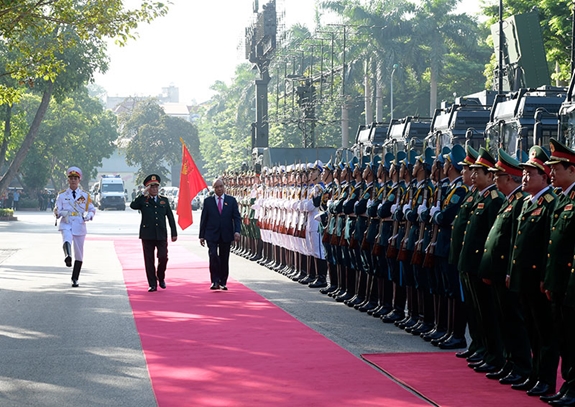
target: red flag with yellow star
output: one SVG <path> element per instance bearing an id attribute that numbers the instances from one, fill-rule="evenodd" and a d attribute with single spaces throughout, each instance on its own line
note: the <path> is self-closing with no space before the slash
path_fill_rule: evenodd
<path id="1" fill-rule="evenodd" d="M 183 231 L 193 223 L 191 201 L 201 191 L 207 187 L 206 183 L 199 171 L 186 146 L 182 141 L 183 152 L 182 159 L 182 163 L 180 175 L 180 183 L 178 195 L 178 206 L 176 212 L 178 216 L 178 223 Z"/>

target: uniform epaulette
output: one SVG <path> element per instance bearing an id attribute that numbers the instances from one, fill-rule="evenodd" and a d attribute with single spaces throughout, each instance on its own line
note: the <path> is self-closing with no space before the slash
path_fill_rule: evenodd
<path id="1" fill-rule="evenodd" d="M 66 190 L 66 189 L 59 191 L 58 194 L 64 193 Z"/>
<path id="2" fill-rule="evenodd" d="M 556 198 L 551 194 L 548 193 L 544 195 L 544 199 L 548 202 L 546 203 L 550 203 Z"/>
<path id="3" fill-rule="evenodd" d="M 455 184 L 455 188 L 461 187 L 463 184 L 461 181 L 459 181 Z"/>
<path id="4" fill-rule="evenodd" d="M 515 193 L 515 195 L 516 199 L 520 199 L 523 195 L 522 192 L 519 191 Z"/>
<path id="5" fill-rule="evenodd" d="M 491 191 L 491 198 L 494 199 L 498 198 L 499 195 L 498 194 L 497 189 L 496 191 L 495 189 Z"/>

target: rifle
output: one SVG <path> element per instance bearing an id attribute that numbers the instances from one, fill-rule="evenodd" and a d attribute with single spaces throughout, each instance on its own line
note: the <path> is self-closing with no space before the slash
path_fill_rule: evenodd
<path id="1" fill-rule="evenodd" d="M 399 252 L 397 258 L 398 261 L 403 261 L 407 260 L 407 241 L 409 237 L 409 233 L 411 226 L 412 221 L 406 220 L 405 233 L 400 243 Z M 413 198 L 413 185 L 409 186 L 408 202 L 412 202 Z"/>
<path id="2" fill-rule="evenodd" d="M 386 257 L 392 259 L 396 259 L 398 256 L 397 242 L 397 238 L 399 231 L 399 226 L 400 222 L 397 220 L 393 220 L 393 228 L 391 237 L 389 241 L 388 248 L 386 253 Z M 398 207 L 403 198 L 403 192 L 400 187 L 399 182 L 396 185 L 397 190 L 395 203 Z M 380 227 L 379 234 L 377 240 L 378 242 L 383 229 L 383 219 L 381 225 L 380 223 Z M 398 180 L 399 178 L 399 172 L 398 174 Z"/>
<path id="3" fill-rule="evenodd" d="M 369 218 L 367 226 L 367 227 L 363 235 L 361 246 L 361 250 L 367 251 L 369 250 L 371 246 L 367 239 L 372 220 L 371 216 Z M 374 191 L 376 191 L 376 180 L 374 179 L 371 192 L 370 195 L 370 200 L 373 200 L 375 195 L 375 198 L 377 198 L 379 194 L 374 194 Z M 382 191 L 385 191 L 386 177 L 384 177 L 382 181 Z"/>
<path id="4" fill-rule="evenodd" d="M 429 244 L 425 250 L 425 256 L 423 260 L 423 268 L 433 268 L 435 263 L 435 259 L 434 252 L 437 240 L 438 235 L 438 231 L 439 225 L 432 220 L 434 219 L 429 219 L 433 226 L 431 239 Z M 441 169 L 437 168 L 438 172 L 438 176 L 437 187 L 434 194 L 434 201 L 438 207 L 441 205 L 442 194 L 441 175 Z M 438 132 L 436 142 L 436 157 L 439 157 L 440 152 L 441 148 L 441 143 L 440 134 Z"/>
<path id="5" fill-rule="evenodd" d="M 437 240 L 438 234 L 438 230 L 439 226 L 437 223 L 433 223 L 432 236 L 430 242 L 425 251 L 425 255 L 423 263 L 423 268 L 433 268 L 435 263 L 435 259 L 434 252 Z M 435 201 L 439 206 L 441 204 L 442 194 L 442 189 L 440 184 L 436 191 L 435 196 Z"/>
<path id="6" fill-rule="evenodd" d="M 418 239 L 416 247 L 414 248 L 414 252 L 412 256 L 411 263 L 413 265 L 421 265 L 423 261 L 423 250 L 422 250 L 424 235 L 425 237 L 425 231 L 426 223 L 420 220 Z M 428 186 L 426 182 L 424 185 L 424 198 L 423 196 L 424 201 L 427 201 L 429 192 L 428 191 Z"/>

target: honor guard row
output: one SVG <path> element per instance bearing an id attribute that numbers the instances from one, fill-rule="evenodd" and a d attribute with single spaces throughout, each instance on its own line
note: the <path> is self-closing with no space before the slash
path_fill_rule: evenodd
<path id="1" fill-rule="evenodd" d="M 552 138 L 548 150 L 535 145 L 520 162 L 499 148 L 497 159 L 487 150 L 455 145 L 451 148 L 428 148 L 420 155 L 403 151 L 337 163 L 296 164 L 263 169 L 261 174 L 237 174 L 225 180 L 239 200 L 243 219 L 242 240 L 233 251 L 313 288 L 343 303 L 400 328 L 442 349 L 464 349 L 455 355 L 466 360 L 470 368 L 488 378 L 557 406 L 575 406 L 575 152 Z M 564 382 L 558 390 L 556 381 L 559 357 Z M 466 328 L 472 341 L 466 343 Z"/>

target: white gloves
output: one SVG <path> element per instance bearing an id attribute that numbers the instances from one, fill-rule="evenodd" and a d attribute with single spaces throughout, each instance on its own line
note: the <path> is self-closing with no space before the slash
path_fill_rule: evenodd
<path id="1" fill-rule="evenodd" d="M 87 221 L 91 221 L 93 218 L 94 217 L 94 213 L 92 212 L 87 212 L 84 216 L 84 220 Z"/>
<path id="2" fill-rule="evenodd" d="M 60 211 L 58 213 L 59 218 L 60 217 L 67 217 L 69 213 L 68 211 L 64 210 Z"/>
<path id="3" fill-rule="evenodd" d="M 406 214 L 411 208 L 411 203 L 410 203 L 403 205 L 403 213 Z"/>
<path id="4" fill-rule="evenodd" d="M 391 208 L 390 209 L 390 210 L 392 214 L 395 213 L 398 207 L 398 204 L 392 204 Z"/>
<path id="5" fill-rule="evenodd" d="M 439 205 L 435 205 L 437 206 L 433 206 L 430 211 L 430 216 L 433 218 L 436 213 L 440 211 L 440 209 Z"/>
<path id="6" fill-rule="evenodd" d="M 427 199 L 424 199 L 421 205 L 418 206 L 417 211 L 418 215 L 421 216 L 421 214 L 427 210 Z"/>

